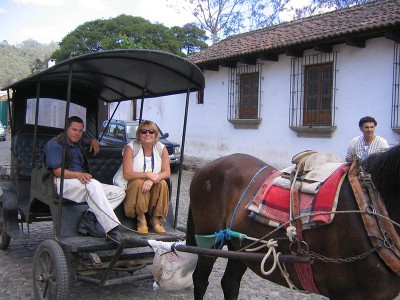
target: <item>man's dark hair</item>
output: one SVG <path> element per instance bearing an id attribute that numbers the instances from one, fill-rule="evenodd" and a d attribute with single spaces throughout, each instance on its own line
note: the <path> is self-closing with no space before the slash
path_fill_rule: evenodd
<path id="1" fill-rule="evenodd" d="M 366 117 L 362 117 L 359 122 L 359 126 L 360 128 L 364 126 L 362 125 L 365 123 L 373 122 L 375 126 L 377 126 L 377 122 L 373 117 L 369 116 L 364 116 Z"/>
<path id="2" fill-rule="evenodd" d="M 83 120 L 80 117 L 76 116 L 72 116 L 68 118 L 67 123 L 67 128 L 69 128 L 73 122 L 84 124 Z"/>

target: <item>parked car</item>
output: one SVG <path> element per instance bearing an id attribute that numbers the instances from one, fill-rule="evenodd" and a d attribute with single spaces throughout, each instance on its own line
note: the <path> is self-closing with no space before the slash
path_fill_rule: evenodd
<path id="1" fill-rule="evenodd" d="M 135 139 L 136 131 L 138 127 L 139 123 L 137 120 L 111 120 L 107 129 L 108 120 L 103 122 L 99 137 L 100 144 L 104 146 L 121 146 L 121 148 L 129 142 Z M 159 141 L 165 145 L 168 151 L 170 160 L 171 171 L 176 173 L 179 169 L 180 157 L 180 145 L 174 142 L 167 140 L 169 133 L 163 133 L 161 129 L 157 126 L 159 133 Z"/>
<path id="2" fill-rule="evenodd" d="M 6 131 L 1 122 L 0 123 L 0 140 L 1 140 L 5 141 L 6 139 Z"/>

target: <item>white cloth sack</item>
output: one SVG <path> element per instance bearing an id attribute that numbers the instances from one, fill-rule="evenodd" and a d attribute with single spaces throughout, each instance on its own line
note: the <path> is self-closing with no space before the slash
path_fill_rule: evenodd
<path id="1" fill-rule="evenodd" d="M 175 250 L 171 252 L 171 246 L 174 244 L 186 245 L 185 241 L 175 243 L 171 242 L 161 242 L 152 240 L 148 240 L 149 244 L 153 247 L 155 254 L 153 261 L 152 271 L 155 282 L 164 290 L 177 290 L 184 289 L 193 284 L 192 275 L 196 267 L 197 261 L 197 254 L 183 252 Z"/>

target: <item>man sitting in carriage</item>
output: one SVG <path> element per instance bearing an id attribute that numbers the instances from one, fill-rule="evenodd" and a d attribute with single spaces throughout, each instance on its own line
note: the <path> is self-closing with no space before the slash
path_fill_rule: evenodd
<path id="1" fill-rule="evenodd" d="M 105 237 L 117 244 L 121 243 L 124 238 L 118 227 L 119 221 L 113 210 L 119 206 L 125 197 L 125 192 L 121 187 L 101 183 L 92 177 L 89 171 L 87 160 L 83 150 L 84 144 L 90 145 L 90 151 L 93 151 L 95 156 L 99 151 L 99 142 L 95 139 L 88 139 L 82 138 L 84 125 L 83 120 L 76 116 L 71 116 L 67 122 L 67 133 L 66 140 L 63 133 L 52 139 L 45 146 L 45 161 L 47 166 L 52 169 L 56 177 L 57 191 L 60 194 L 63 150 L 63 143 L 67 142 L 66 148 L 63 193 L 63 197 L 70 200 L 78 203 L 87 202 L 89 209 L 83 217 L 78 227 L 78 232 L 91 235 L 97 237 L 103 237 L 106 231 Z M 98 222 L 102 226 L 102 230 L 98 228 Z"/>

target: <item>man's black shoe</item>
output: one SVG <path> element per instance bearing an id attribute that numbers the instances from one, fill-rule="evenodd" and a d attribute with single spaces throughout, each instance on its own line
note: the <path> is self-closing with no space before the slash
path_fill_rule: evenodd
<path id="1" fill-rule="evenodd" d="M 106 233 L 106 239 L 109 240 L 113 241 L 114 243 L 118 245 L 122 243 L 126 238 L 120 231 L 118 228 L 118 227 L 119 226 L 115 227 Z"/>
<path id="2" fill-rule="evenodd" d="M 105 234 L 104 230 L 100 224 L 97 220 L 96 217 L 93 212 L 87 211 L 82 217 L 77 229 L 78 232 L 85 235 L 90 235 L 94 237 L 102 238 L 106 235 Z"/>

